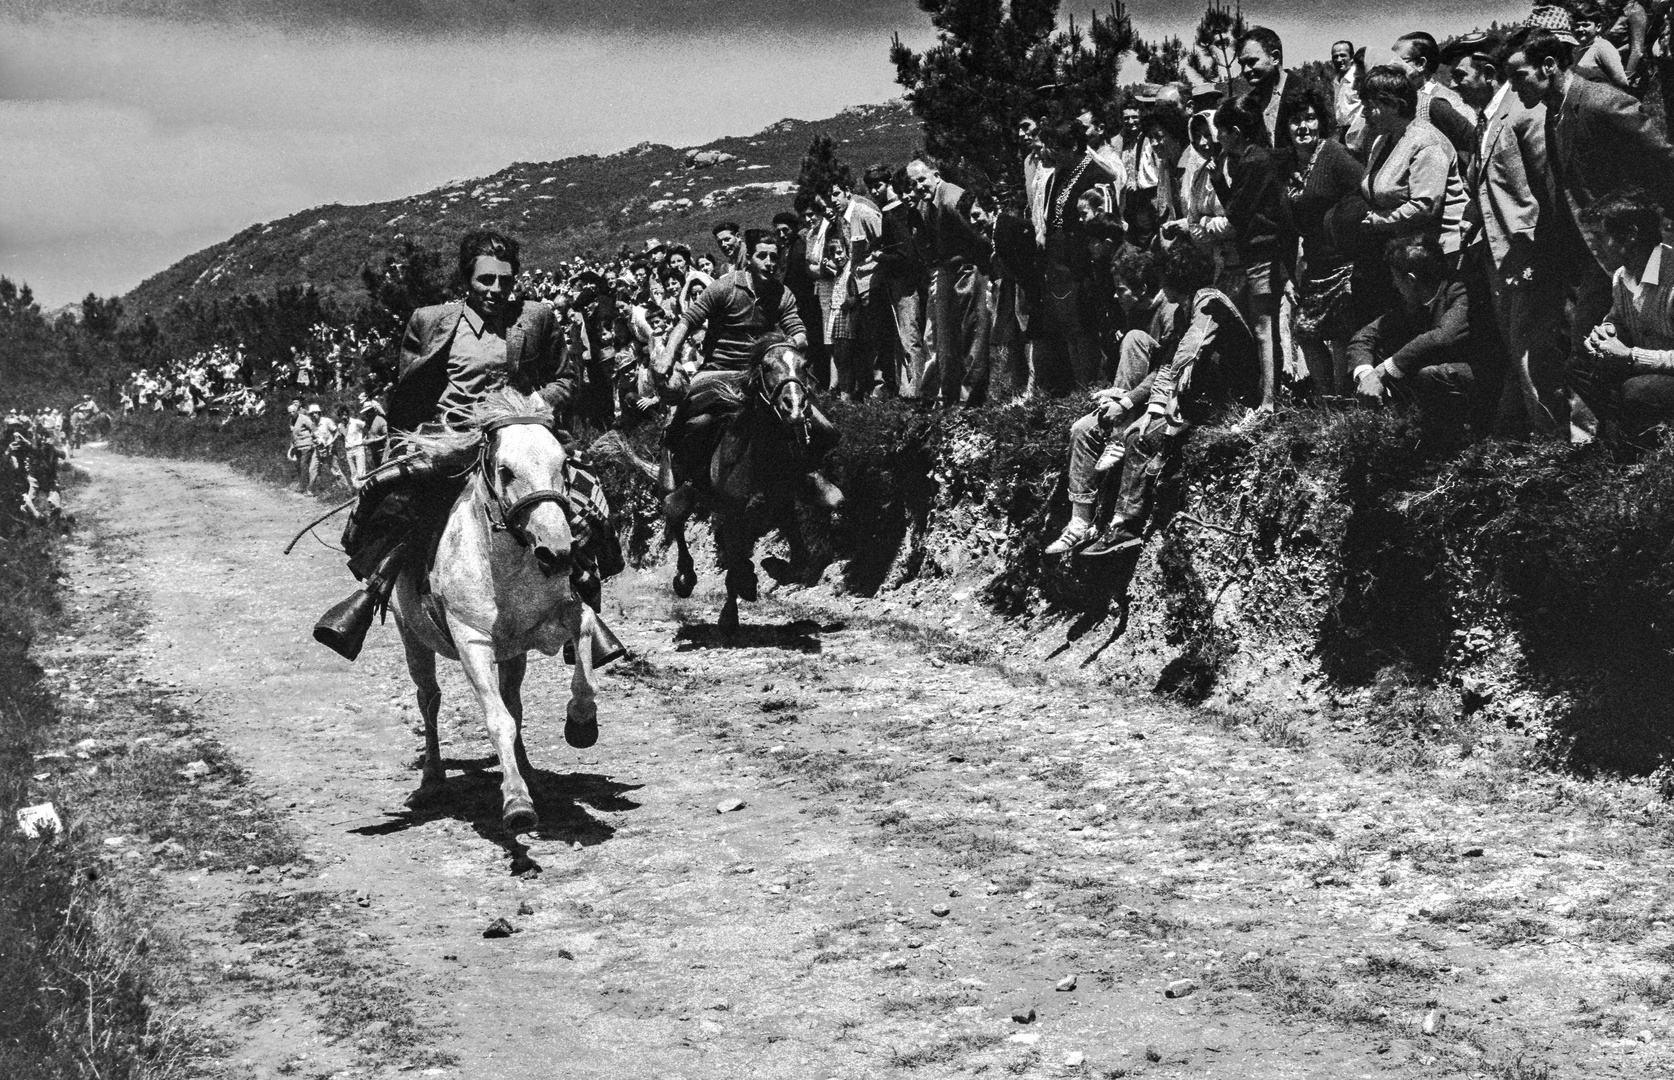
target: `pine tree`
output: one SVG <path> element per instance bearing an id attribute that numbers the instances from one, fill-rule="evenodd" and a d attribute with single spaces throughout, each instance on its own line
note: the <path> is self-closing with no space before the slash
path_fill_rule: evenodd
<path id="1" fill-rule="evenodd" d="M 1134 50 L 1136 59 L 1147 65 L 1145 79 L 1148 83 L 1163 84 L 1185 81 L 1186 76 L 1185 67 L 1187 52 L 1184 42 L 1177 36 L 1171 36 L 1155 42 L 1136 42 Z"/>
<path id="2" fill-rule="evenodd" d="M 951 180 L 970 186 L 1004 185 L 1017 192 L 1022 188 L 1023 147 L 1016 133 L 1023 117 L 1072 117 L 1087 108 L 1101 114 L 1114 104 L 1122 56 L 1137 44 L 1130 19 L 1120 2 L 1093 18 L 1083 31 L 1072 19 L 1061 32 L 1056 26 L 1060 0 L 918 0 L 939 33 L 936 45 L 916 54 L 896 38 L 889 52 L 907 99 L 924 126 L 926 151 L 938 160 Z"/>
<path id="3" fill-rule="evenodd" d="M 1222 83 L 1229 81 L 1237 74 L 1237 42 L 1248 28 L 1239 5 L 1229 8 L 1219 0 L 1209 0 L 1195 32 L 1192 49 L 1187 59 L 1190 68 L 1205 82 Z"/>
<path id="4" fill-rule="evenodd" d="M 814 136 L 802 160 L 797 180 L 799 193 L 823 196 L 829 191 L 832 184 L 844 177 L 846 167 L 836 156 L 834 145 L 831 136 L 821 133 Z"/>

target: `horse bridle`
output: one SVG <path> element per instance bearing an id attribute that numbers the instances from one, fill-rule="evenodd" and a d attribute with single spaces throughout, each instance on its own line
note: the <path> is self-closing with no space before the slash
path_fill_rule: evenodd
<path id="1" fill-rule="evenodd" d="M 482 429 L 484 440 L 478 457 L 478 468 L 490 498 L 485 507 L 485 515 L 492 531 L 506 531 L 522 548 L 533 546 L 533 540 L 521 522 L 524 515 L 541 502 L 556 502 L 568 514 L 568 495 L 557 489 L 538 489 L 508 504 L 502 491 L 495 482 L 492 474 L 491 457 L 492 436 L 501 429 L 510 426 L 528 424 L 550 427 L 551 418 L 534 415 L 518 415 L 498 418 L 485 424 Z"/>
<path id="2" fill-rule="evenodd" d="M 776 398 L 791 385 L 801 386 L 805 394 L 809 394 L 807 384 L 795 375 L 788 375 L 774 386 L 771 397 L 767 392 L 764 378 L 766 359 L 765 353 L 762 360 L 757 366 L 755 373 L 756 394 L 774 417 L 787 427 L 793 426 L 790 422 L 783 419 L 776 408 Z M 800 426 L 807 430 L 811 422 L 806 414 Z M 780 345 L 774 347 L 790 349 L 789 346 Z"/>

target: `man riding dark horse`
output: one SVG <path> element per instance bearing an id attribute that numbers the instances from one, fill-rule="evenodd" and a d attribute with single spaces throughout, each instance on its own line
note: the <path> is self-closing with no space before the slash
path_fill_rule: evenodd
<path id="1" fill-rule="evenodd" d="M 700 489 L 707 489 L 710 459 L 729 419 L 739 412 L 757 340 L 777 331 L 799 350 L 806 348 L 806 333 L 792 296 L 777 275 L 780 249 L 774 233 L 753 229 L 745 232 L 746 268 L 728 272 L 711 284 L 686 310 L 654 363 L 655 372 L 679 401 L 666 433 L 661 485 L 666 493 L 665 511 L 671 522 L 682 523 L 695 507 Z M 843 496 L 818 470 L 824 455 L 840 438 L 826 417 L 809 405 L 811 467 L 805 477 L 814 502 L 831 510 L 840 507 Z M 703 364 L 689 380 L 674 365 L 684 342 L 700 326 L 704 328 Z"/>
<path id="2" fill-rule="evenodd" d="M 402 342 L 397 379 L 387 398 L 388 429 L 398 435 L 428 423 L 459 424 L 489 392 L 507 386 L 541 398 L 562 417 L 575 391 L 574 373 L 565 368 L 560 330 L 550 307 L 534 302 L 509 299 L 519 268 L 519 243 L 497 232 L 481 231 L 466 234 L 459 248 L 459 274 L 468 286 L 467 299 L 418 309 L 411 316 Z M 464 484 L 472 461 L 412 456 L 392 461 L 367 479 L 343 536 L 351 570 L 363 588 L 328 611 L 315 627 L 314 638 L 353 661 L 377 613 L 385 607 L 400 572 L 413 561 L 423 561 Z M 572 469 L 570 509 L 577 540 L 572 580 L 579 595 L 597 611 L 602 568 L 607 576 L 622 569 L 613 536 L 598 510 L 603 499 L 589 499 L 598 483 L 584 471 Z"/>

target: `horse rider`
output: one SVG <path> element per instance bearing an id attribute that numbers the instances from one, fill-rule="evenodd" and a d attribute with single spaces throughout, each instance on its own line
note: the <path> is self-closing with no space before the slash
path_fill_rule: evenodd
<path id="1" fill-rule="evenodd" d="M 742 402 L 752 347 L 760 336 L 777 329 L 799 350 L 807 348 L 806 330 L 797 312 L 794 298 L 777 274 L 781 251 L 775 233 L 753 228 L 745 232 L 746 267 L 723 274 L 687 306 L 653 365 L 657 379 L 666 383 L 677 405 L 666 432 L 661 485 L 666 492 L 665 512 L 671 520 L 682 521 L 695 509 L 697 494 L 694 478 L 704 475 L 726 418 Z M 814 466 L 806 475 L 815 501 L 831 510 L 841 506 L 842 494 L 817 469 L 825 454 L 840 438 L 828 419 L 810 403 L 810 459 Z M 687 337 L 704 326 L 703 361 L 687 385 L 674 364 Z"/>
<path id="2" fill-rule="evenodd" d="M 507 386 L 538 396 L 562 416 L 575 390 L 574 374 L 564 366 L 559 329 L 551 309 L 537 302 L 509 299 L 519 270 L 519 243 L 493 231 L 473 231 L 461 240 L 457 269 L 468 287 L 467 299 L 418 309 L 410 317 L 402 343 L 396 382 L 388 392 L 387 423 L 391 433 L 409 432 L 429 422 L 459 425 L 488 393 Z M 351 569 L 363 588 L 328 611 L 314 628 L 316 639 L 353 661 L 375 616 L 386 604 L 399 574 L 411 559 L 423 560 L 463 486 L 471 462 L 424 458 L 393 461 L 367 478 L 342 538 Z M 621 571 L 620 556 L 596 502 L 574 505 L 597 491 L 597 480 L 572 466 L 570 510 L 576 538 L 572 579 L 579 595 L 597 611 L 602 560 L 606 576 Z"/>

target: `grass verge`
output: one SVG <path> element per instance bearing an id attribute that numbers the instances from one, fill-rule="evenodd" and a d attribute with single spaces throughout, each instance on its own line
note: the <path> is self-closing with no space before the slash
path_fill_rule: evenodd
<path id="1" fill-rule="evenodd" d="M 83 821 L 70 814 L 64 836 L 25 837 L 14 824 L 17 808 L 38 801 L 36 753 L 65 732 L 65 718 L 30 648 L 59 625 L 62 615 L 55 585 L 59 553 L 56 540 L 34 531 L 0 540 L 0 809 L 0 1033 L 0 1076 L 29 1080 L 124 1076 L 170 1077 L 179 1073 L 187 1041 L 182 1031 L 152 1008 L 151 942 L 135 915 L 132 892 L 105 873 L 100 848 Z M 85 771 L 86 758 L 64 757 Z"/>

